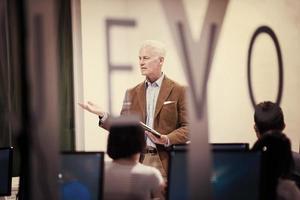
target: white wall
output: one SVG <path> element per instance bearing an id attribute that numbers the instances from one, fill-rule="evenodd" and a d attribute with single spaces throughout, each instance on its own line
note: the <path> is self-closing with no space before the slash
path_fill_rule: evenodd
<path id="1" fill-rule="evenodd" d="M 262 25 L 267 25 L 273 29 L 279 41 L 283 58 L 284 74 L 283 94 L 281 103 L 285 116 L 287 126 L 285 131 L 292 141 L 294 151 L 299 149 L 300 129 L 298 125 L 300 121 L 300 94 L 299 90 L 300 84 L 299 74 L 300 70 L 300 15 L 300 1 L 294 0 L 231 0 L 228 6 L 213 62 L 208 85 L 208 109 L 210 138 L 211 142 L 250 142 L 252 145 L 256 138 L 253 129 L 253 110 L 250 99 L 247 83 L 247 55 L 251 37 L 255 30 Z M 129 72 L 120 72 L 113 74 L 113 96 L 112 100 L 113 106 L 113 114 L 118 115 L 122 105 L 125 89 L 133 86 L 143 80 L 138 70 L 138 54 L 139 44 L 145 39 L 156 39 L 165 43 L 168 51 L 164 69 L 165 74 L 183 84 L 187 84 L 178 54 L 159 0 L 144 1 L 138 0 L 81 0 L 81 15 L 83 86 L 83 99 L 93 101 L 106 110 L 108 109 L 107 72 L 108 68 L 106 47 L 105 22 L 106 18 L 127 19 L 132 19 L 136 21 L 135 28 L 114 27 L 111 31 L 112 64 L 130 64 L 134 66 L 134 70 Z M 254 93 L 257 101 L 270 100 L 275 101 L 278 84 L 278 68 L 276 52 L 272 41 L 267 35 L 260 35 L 255 43 L 252 60 L 252 72 Z M 105 150 L 106 144 L 106 132 L 97 126 L 98 118 L 86 112 L 84 112 L 84 149 L 89 150 Z M 194 39 L 198 40 L 208 0 L 185 0 L 184 3 Z"/>

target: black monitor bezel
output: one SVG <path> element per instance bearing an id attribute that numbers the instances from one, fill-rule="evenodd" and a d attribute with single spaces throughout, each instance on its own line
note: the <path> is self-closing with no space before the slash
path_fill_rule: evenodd
<path id="1" fill-rule="evenodd" d="M 248 151 L 250 150 L 249 145 L 249 143 L 210 143 L 211 147 L 212 147 L 212 151 L 216 150 L 233 151 Z M 243 147 L 241 146 L 245 146 L 245 148 L 237 148 L 238 146 Z M 227 148 L 222 148 L 222 146 L 225 147 L 229 147 Z M 218 147 L 220 148 L 215 148 Z M 231 147 L 233 148 L 230 148 Z"/>
<path id="2" fill-rule="evenodd" d="M 102 200 L 104 195 L 104 172 L 105 168 L 104 163 L 104 159 L 105 153 L 102 151 L 63 151 L 59 153 L 62 155 L 87 155 L 100 154 L 101 156 L 100 163 L 99 163 L 102 168 L 103 169 L 99 172 L 100 177 L 99 184 L 100 182 L 99 187 L 101 188 L 98 188 L 99 192 L 98 198 L 96 199 L 101 200 Z"/>
<path id="3" fill-rule="evenodd" d="M 13 147 L 2 147 L 1 146 L 0 151 L 3 150 L 8 150 L 9 154 L 8 169 L 8 177 L 9 177 L 7 181 L 8 189 L 8 190 L 3 193 L 0 192 L 0 196 L 9 196 L 11 195 L 12 187 L 12 175 L 13 159 Z"/>

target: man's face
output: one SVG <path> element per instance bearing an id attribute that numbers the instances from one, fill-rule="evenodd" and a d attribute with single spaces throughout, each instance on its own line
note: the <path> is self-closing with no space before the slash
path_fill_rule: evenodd
<path id="1" fill-rule="evenodd" d="M 141 49 L 139 53 L 139 63 L 142 75 L 146 76 L 149 81 L 154 81 L 158 79 L 160 77 L 161 73 L 161 69 L 164 59 L 161 57 L 159 55 L 153 48 L 147 47 L 145 47 Z"/>

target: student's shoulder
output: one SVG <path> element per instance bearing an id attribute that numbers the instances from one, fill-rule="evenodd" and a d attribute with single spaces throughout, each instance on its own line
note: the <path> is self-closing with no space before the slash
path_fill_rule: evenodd
<path id="1" fill-rule="evenodd" d="M 162 176 L 159 170 L 154 167 L 145 165 L 140 163 L 137 166 L 137 171 L 142 174 L 149 177 L 153 177 L 155 179 L 160 179 L 158 180 L 162 179 Z"/>
<path id="2" fill-rule="evenodd" d="M 159 173 L 158 169 L 157 169 L 154 167 L 142 164 L 143 163 L 138 163 L 136 166 L 138 170 L 140 170 L 146 173 L 148 173 L 152 174 L 157 172 L 158 171 Z"/>
<path id="3" fill-rule="evenodd" d="M 296 184 L 293 180 L 279 178 L 277 188 L 277 194 L 279 198 L 280 199 L 300 199 L 300 191 Z"/>

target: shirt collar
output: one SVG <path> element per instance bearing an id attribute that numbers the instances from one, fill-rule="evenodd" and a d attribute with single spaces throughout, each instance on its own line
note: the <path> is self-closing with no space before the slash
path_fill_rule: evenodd
<path id="1" fill-rule="evenodd" d="M 162 73 L 160 77 L 154 82 L 151 84 L 151 82 L 149 82 L 146 78 L 145 83 L 145 85 L 148 86 L 149 84 L 158 86 L 159 87 L 160 87 L 164 78 L 164 74 Z"/>

